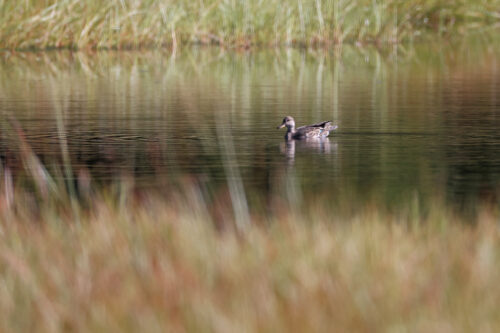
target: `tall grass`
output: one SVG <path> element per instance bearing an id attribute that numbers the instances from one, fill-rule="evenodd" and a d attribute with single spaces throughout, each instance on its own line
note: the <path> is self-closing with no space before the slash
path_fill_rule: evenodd
<path id="1" fill-rule="evenodd" d="M 107 1 L 49 0 L 45 1 L 26 0 L 22 1 L 0 1 L 0 48 L 14 49 L 66 47 L 73 48 L 129 48 L 163 46 L 176 46 L 190 43 L 217 44 L 227 47 L 246 47 L 255 45 L 325 45 L 335 43 L 354 42 L 390 43 L 411 40 L 426 32 L 431 31 L 442 35 L 459 34 L 498 27 L 500 20 L 500 0 L 475 1 L 471 0 L 448 1 L 442 0 L 356 0 L 352 1 L 340 0 L 273 0 L 261 1 L 209 0 L 190 1 L 186 0 L 161 1 L 157 0 L 113 0 Z"/>
<path id="2" fill-rule="evenodd" d="M 463 223 L 440 208 L 427 217 L 386 215 L 374 208 L 368 208 L 347 219 L 321 213 L 293 214 L 287 212 L 266 221 L 254 215 L 243 232 L 229 219 L 222 224 L 209 213 L 209 208 L 195 185 L 185 182 L 183 195 L 135 194 L 122 186 L 120 190 L 96 191 L 81 212 L 79 225 L 69 207 L 48 201 L 33 210 L 33 193 L 16 189 L 15 202 L 6 207 L 5 185 L 3 181 L 0 202 L 0 329 L 5 332 L 62 331 L 232 332 L 251 331 L 285 332 L 344 331 L 499 331 L 500 325 L 497 309 L 500 299 L 500 233 L 494 211 L 485 211 L 473 225 Z M 231 208 L 228 203 L 219 207 L 230 214 Z"/>

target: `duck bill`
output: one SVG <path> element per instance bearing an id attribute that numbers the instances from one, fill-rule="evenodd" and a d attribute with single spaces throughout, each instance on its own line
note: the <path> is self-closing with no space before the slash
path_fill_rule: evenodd
<path id="1" fill-rule="evenodd" d="M 277 129 L 281 129 L 281 128 L 285 127 L 285 123 L 283 123 L 277 127 Z"/>

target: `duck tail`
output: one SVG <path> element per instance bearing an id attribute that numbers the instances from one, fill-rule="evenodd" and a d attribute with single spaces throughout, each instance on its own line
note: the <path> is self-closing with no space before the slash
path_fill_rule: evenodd
<path id="1" fill-rule="evenodd" d="M 326 127 L 328 131 L 332 131 L 337 129 L 338 127 L 338 125 L 334 125 L 330 123 L 332 122 L 329 122 Z"/>

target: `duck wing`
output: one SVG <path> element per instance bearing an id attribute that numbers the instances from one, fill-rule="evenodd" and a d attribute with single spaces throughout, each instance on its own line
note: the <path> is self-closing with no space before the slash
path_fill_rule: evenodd
<path id="1" fill-rule="evenodd" d="M 325 125 L 331 124 L 331 121 L 325 121 L 323 122 L 322 122 L 310 125 L 302 126 L 305 127 L 317 127 L 324 128 L 327 126 Z"/>
<path id="2" fill-rule="evenodd" d="M 299 137 L 309 138 L 320 137 L 326 137 L 330 133 L 328 132 L 337 128 L 337 126 L 332 125 L 331 121 L 325 121 L 323 122 L 322 122 L 310 125 L 303 126 L 296 129 L 296 136 Z"/>

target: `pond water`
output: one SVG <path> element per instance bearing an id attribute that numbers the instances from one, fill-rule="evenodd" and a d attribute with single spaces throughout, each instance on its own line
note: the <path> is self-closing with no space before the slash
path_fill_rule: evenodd
<path id="1" fill-rule="evenodd" d="M 321 192 L 322 198 L 382 202 L 390 206 L 415 198 L 426 200 L 438 196 L 458 207 L 473 205 L 480 201 L 496 201 L 500 183 L 500 50 L 487 43 L 468 42 L 443 45 L 416 45 L 385 49 L 349 47 L 327 50 L 258 50 L 248 53 L 215 49 L 191 48 L 173 54 L 167 50 L 138 52 L 104 52 L 92 53 L 60 51 L 37 53 L 0 53 L 0 154 L 2 161 L 20 179 L 25 174 L 21 162 L 19 141 L 9 122 L 13 119 L 19 123 L 30 146 L 49 170 L 62 164 L 61 140 L 66 141 L 73 172 L 87 171 L 96 183 L 105 184 L 125 175 L 133 177 L 137 185 L 145 188 L 158 186 L 160 179 L 181 179 L 189 177 L 215 188 L 228 184 L 246 193 L 251 203 L 277 193 L 295 201 Z M 285 115 L 293 115 L 298 125 L 331 120 L 340 127 L 328 140 L 320 142 L 284 142 L 284 132 L 276 129 Z"/>

